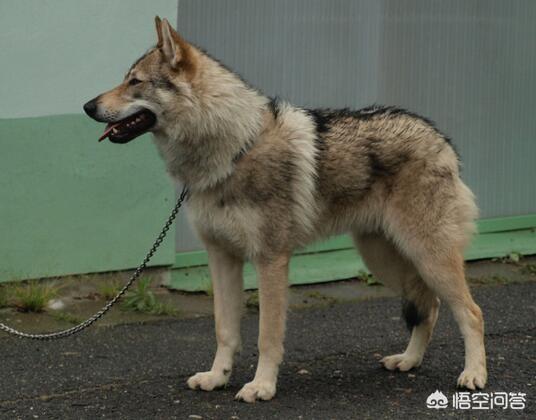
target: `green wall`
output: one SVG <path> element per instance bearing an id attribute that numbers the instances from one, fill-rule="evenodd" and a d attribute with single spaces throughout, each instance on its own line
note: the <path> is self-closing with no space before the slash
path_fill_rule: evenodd
<path id="1" fill-rule="evenodd" d="M 359 274 L 368 272 L 364 263 L 357 253 L 349 236 L 341 235 L 305 248 L 294 255 L 290 264 L 290 283 L 294 285 L 315 283 L 352 278 Z M 477 222 L 478 231 L 465 253 L 466 260 L 476 260 L 480 259 L 511 256 L 513 254 L 526 255 L 536 253 L 536 215 L 525 215 L 481 220 Z M 187 291 L 197 291 L 210 290 L 210 277 L 208 267 L 208 257 L 205 251 L 194 251 L 177 254 L 173 270 L 168 282 L 169 287 Z M 247 262 L 244 271 L 244 284 L 247 289 L 255 289 L 257 285 L 254 267 Z"/>
<path id="2" fill-rule="evenodd" d="M 125 146 L 96 142 L 104 127 L 81 114 L 81 107 L 87 100 L 118 83 L 132 62 L 155 42 L 153 19 L 156 14 L 175 22 L 177 15 L 177 0 L 88 0 L 0 0 L 0 165 L 0 281 L 127 269 L 139 264 L 175 202 L 175 190 L 148 135 Z M 468 110 L 439 103 L 424 112 L 443 121 L 462 149 L 468 183 L 481 197 L 484 215 L 503 218 L 479 221 L 480 233 L 466 255 L 469 259 L 506 255 L 511 252 L 536 253 L 536 242 L 533 189 L 530 180 L 535 171 L 531 159 L 533 125 L 528 104 L 533 100 L 521 83 L 526 75 L 525 48 L 502 47 L 498 60 L 524 72 L 503 79 L 513 84 L 504 88 L 510 96 L 492 93 L 509 112 L 496 108 L 488 112 L 488 85 L 469 97 L 476 102 Z M 308 52 L 311 31 L 285 21 L 306 44 L 293 44 L 287 32 L 278 29 L 279 15 L 252 11 L 259 6 L 281 14 L 282 9 L 269 2 L 217 2 L 180 1 L 180 31 L 201 44 L 269 92 L 292 98 L 293 88 L 302 86 L 276 68 L 266 67 L 267 41 L 273 49 L 278 38 L 286 59 L 273 63 L 293 69 L 292 74 L 312 76 L 321 67 L 308 65 L 304 56 L 295 56 L 294 51 Z M 312 246 L 294 258 L 291 268 L 293 284 L 351 277 L 364 268 L 346 236 Z M 153 264 L 174 266 L 170 286 L 194 291 L 208 287 L 207 255 L 197 247 L 181 215 L 175 248 L 172 231 L 155 257 Z M 513 46 L 526 39 L 522 28 L 533 28 L 523 9 L 517 8 L 508 19 Z M 362 63 L 371 63 L 369 49 L 379 45 L 369 38 L 356 35 L 355 40 L 366 40 L 347 54 Z M 358 19 L 382 11 L 393 13 L 394 20 L 380 20 L 386 28 L 394 28 L 405 10 L 377 9 L 378 2 L 373 2 L 373 11 L 353 13 Z M 323 105 L 340 106 L 329 101 L 332 90 L 324 89 L 310 94 Z M 373 21 L 373 25 L 350 25 L 383 36 L 391 34 Z M 346 92 L 360 91 L 361 100 L 377 100 L 377 95 L 359 85 Z M 344 53 L 333 49 L 315 21 L 311 21 L 316 35 L 327 44 L 325 51 Z M 437 98 L 432 86 L 451 86 L 447 83 L 419 83 L 423 90 Z M 397 97 L 385 96 L 390 104 L 412 97 L 413 88 Z M 498 123 L 499 131 L 481 115 L 465 117 L 477 109 Z M 246 287 L 255 287 L 253 271 L 249 265 L 246 271 Z M 295 7 L 303 24 L 307 8 Z M 420 11 L 427 4 L 404 0 Z M 243 17 L 243 13 L 258 16 L 259 22 Z M 502 86 L 501 81 L 489 80 L 489 87 Z M 409 108 L 421 111 L 422 103 L 417 101 Z M 336 37 L 341 34 L 340 24 L 333 23 Z M 443 73 L 436 70 L 425 73 L 431 78 Z M 261 22 L 267 28 L 264 35 L 257 30 Z M 382 75 L 375 70 L 369 73 L 374 80 Z M 448 49 L 455 57 L 460 55 L 458 48 Z M 423 32 L 401 27 L 403 33 Z M 352 80 L 369 82 L 367 78 L 353 76 Z M 413 85 L 394 82 L 395 88 Z M 363 7 L 369 3 L 362 1 L 351 3 Z M 195 250 L 175 254 L 175 249 Z M 445 26 L 446 38 L 453 33 Z M 477 58 L 474 65 L 488 62 Z M 416 23 L 410 13 L 408 24 Z M 305 65 L 306 73 L 295 71 Z M 453 61 L 442 53 L 441 60 Z M 331 5 L 341 14 L 340 5 Z M 479 185 L 488 182 L 488 191 Z M 464 72 L 458 79 L 468 80 Z M 268 31 L 275 35 L 267 40 Z M 460 45 L 466 45 L 464 35 Z"/>
<path id="3" fill-rule="evenodd" d="M 175 21 L 177 6 L 176 0 L 136 1 L 129 0 L 55 1 L 1 0 L 0 5 L 0 81 L 0 163 L 2 170 L 0 181 L 0 281 L 132 268 L 141 261 L 174 204 L 174 189 L 149 137 L 144 136 L 124 147 L 96 140 L 104 127 L 82 114 L 82 104 L 120 81 L 132 62 L 155 42 L 153 18 L 156 13 Z M 172 264 L 176 258 L 172 232 L 154 259 L 153 264 Z"/>

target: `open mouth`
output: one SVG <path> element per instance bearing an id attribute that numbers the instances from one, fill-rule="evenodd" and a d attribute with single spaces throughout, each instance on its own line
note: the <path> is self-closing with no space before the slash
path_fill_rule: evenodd
<path id="1" fill-rule="evenodd" d="M 156 124 L 156 115 L 147 109 L 144 109 L 116 122 L 107 124 L 105 131 L 99 139 L 99 142 L 107 138 L 114 143 L 126 143 L 143 134 L 150 130 Z"/>

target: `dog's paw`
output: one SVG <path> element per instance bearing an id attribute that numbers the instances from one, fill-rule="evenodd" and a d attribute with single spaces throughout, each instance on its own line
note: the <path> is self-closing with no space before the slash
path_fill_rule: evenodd
<path id="1" fill-rule="evenodd" d="M 265 381 L 257 381 L 248 382 L 236 395 L 234 399 L 244 401 L 249 403 L 253 403 L 257 400 L 269 400 L 273 398 L 276 392 L 276 384 L 271 382 Z"/>
<path id="2" fill-rule="evenodd" d="M 402 353 L 403 354 L 398 354 L 387 356 L 380 360 L 380 364 L 381 362 L 385 368 L 392 371 L 397 369 L 403 372 L 412 369 L 412 368 L 420 366 L 422 359 L 417 357 L 412 356 Z"/>
<path id="3" fill-rule="evenodd" d="M 187 384 L 189 388 L 194 389 L 200 389 L 206 391 L 211 391 L 214 389 L 222 387 L 226 385 L 230 375 L 226 375 L 222 372 L 206 371 L 208 372 L 201 372 L 197 373 L 188 379 Z"/>
<path id="4" fill-rule="evenodd" d="M 478 368 L 474 369 L 465 369 L 460 375 L 457 382 L 457 386 L 461 388 L 466 388 L 473 391 L 477 389 L 482 389 L 485 387 L 487 380 L 487 372 L 485 368 Z"/>

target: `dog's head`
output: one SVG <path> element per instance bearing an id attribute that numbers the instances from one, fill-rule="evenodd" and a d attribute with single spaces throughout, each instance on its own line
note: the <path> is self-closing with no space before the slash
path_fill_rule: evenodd
<path id="1" fill-rule="evenodd" d="M 192 80 L 195 76 L 196 64 L 196 52 L 194 47 L 189 44 L 174 30 L 166 19 L 162 21 L 157 16 L 155 20 L 158 39 L 157 45 L 137 60 L 126 74 L 122 83 L 113 89 L 98 96 L 85 104 L 84 109 L 88 116 L 100 122 L 108 123 L 105 131 L 99 141 L 108 137 L 113 143 L 126 143 L 143 134 L 150 131 L 157 131 L 166 125 L 167 120 L 172 119 L 175 113 L 192 100 Z"/>

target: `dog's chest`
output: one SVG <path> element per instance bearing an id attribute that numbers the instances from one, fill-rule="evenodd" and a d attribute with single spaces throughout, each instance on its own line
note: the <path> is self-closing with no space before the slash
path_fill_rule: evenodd
<path id="1" fill-rule="evenodd" d="M 193 195 L 188 203 L 188 212 L 190 220 L 201 234 L 214 240 L 221 243 L 222 246 L 232 246 L 233 252 L 241 254 L 245 257 L 250 258 L 257 254 L 261 248 L 263 219 L 258 209 L 247 205 L 229 204 L 224 204 L 216 194 L 205 194 L 203 195 Z"/>

